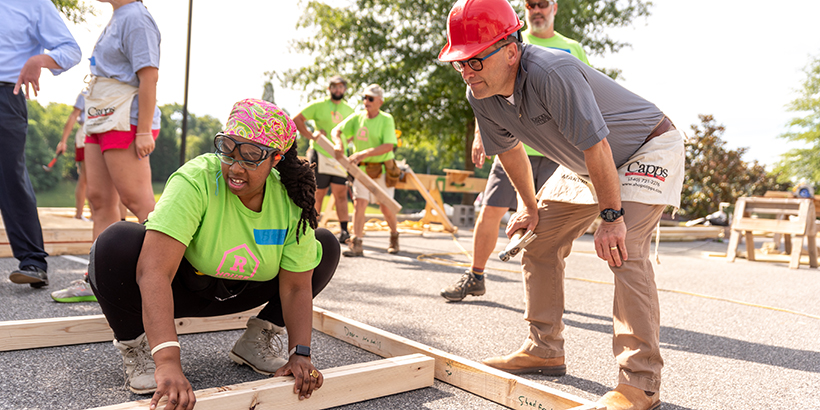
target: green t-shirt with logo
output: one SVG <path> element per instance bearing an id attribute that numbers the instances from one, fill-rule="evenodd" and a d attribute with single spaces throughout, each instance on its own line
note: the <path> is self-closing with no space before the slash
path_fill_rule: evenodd
<path id="1" fill-rule="evenodd" d="M 567 38 L 556 31 L 552 37 L 545 39 L 537 37 L 531 33 L 530 28 L 522 33 L 523 37 L 523 42 L 548 48 L 558 49 L 570 53 L 588 65 L 590 64 L 585 53 L 581 45 L 577 41 Z M 528 156 L 542 156 L 544 155 L 525 144 L 523 144 Z"/>
<path id="2" fill-rule="evenodd" d="M 345 119 L 342 123 L 336 127 L 341 130 L 343 140 L 352 137 L 354 152 L 360 152 L 367 149 L 377 147 L 386 143 L 397 145 L 397 139 L 395 129 L 395 123 L 392 116 L 382 111 L 375 117 L 370 119 L 366 110 L 362 110 L 357 112 Z M 395 158 L 394 154 L 392 150 L 387 153 L 381 155 L 365 158 L 362 162 L 382 162 Z"/>
<path id="3" fill-rule="evenodd" d="M 221 162 L 215 154 L 204 154 L 186 163 L 170 176 L 162 195 L 154 210 L 149 215 L 145 224 L 147 229 L 162 232 L 187 246 L 184 256 L 197 271 L 205 275 L 235 280 L 267 281 L 276 277 L 281 269 L 297 272 L 309 271 L 319 265 L 322 255 L 322 249 L 310 227 L 296 239 L 296 229 L 302 210 L 289 197 L 276 169 L 272 170 L 267 179 L 261 212 L 255 212 L 247 208 L 236 195 L 229 191 L 221 171 Z"/>
<path id="4" fill-rule="evenodd" d="M 346 118 L 353 113 L 353 109 L 342 100 L 337 104 L 333 103 L 331 97 L 323 100 L 317 101 L 312 103 L 303 109 L 300 113 L 304 116 L 306 120 L 314 120 L 315 130 L 324 130 L 328 138 L 332 141 L 330 137 L 330 133 L 332 129 Z M 328 153 L 312 140 L 310 140 L 310 147 L 314 149 L 321 154 L 330 157 L 334 156 Z M 346 147 L 346 143 L 343 143 L 343 147 Z"/>

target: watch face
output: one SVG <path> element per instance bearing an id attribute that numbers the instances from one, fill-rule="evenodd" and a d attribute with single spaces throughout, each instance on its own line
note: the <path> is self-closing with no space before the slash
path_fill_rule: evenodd
<path id="1" fill-rule="evenodd" d="M 306 346 L 301 345 L 297 345 L 295 354 L 303 356 L 310 356 L 310 348 Z"/>
<path id="2" fill-rule="evenodd" d="M 613 222 L 622 215 L 622 212 L 614 210 L 615 209 L 606 209 L 602 211 L 601 212 L 601 218 L 607 222 Z"/>

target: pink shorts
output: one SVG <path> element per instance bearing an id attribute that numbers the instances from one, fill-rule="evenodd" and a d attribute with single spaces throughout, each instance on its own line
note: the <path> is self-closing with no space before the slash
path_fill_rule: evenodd
<path id="1" fill-rule="evenodd" d="M 84 160 L 84 147 L 75 147 L 75 162 L 83 162 Z"/>
<path id="2" fill-rule="evenodd" d="M 114 130 L 99 134 L 90 134 L 86 136 L 85 141 L 86 144 L 99 144 L 102 153 L 110 149 L 127 149 L 136 138 L 137 127 L 134 125 L 130 125 L 130 131 L 120 131 Z M 151 130 L 154 140 L 158 137 L 160 129 Z"/>

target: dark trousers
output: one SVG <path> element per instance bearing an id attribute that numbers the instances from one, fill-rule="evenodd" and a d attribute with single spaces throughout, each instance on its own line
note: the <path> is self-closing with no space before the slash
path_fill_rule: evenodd
<path id="1" fill-rule="evenodd" d="M 145 233 L 145 226 L 130 222 L 118 222 L 106 229 L 95 242 L 91 250 L 89 270 L 89 281 L 109 324 L 118 340 L 134 340 L 144 332 L 141 295 L 136 279 L 136 269 Z M 209 317 L 237 313 L 267 304 L 256 317 L 284 327 L 283 309 L 280 298 L 278 277 L 265 282 L 238 281 L 199 275 L 184 257 L 172 282 L 174 309 L 174 318 L 189 317 Z M 314 269 L 312 277 L 312 291 L 314 297 L 323 290 L 334 274 L 339 261 L 340 253 L 340 244 L 329 230 L 318 228 L 315 235 L 323 249 L 323 256 L 318 266 Z"/>
<path id="2" fill-rule="evenodd" d="M 26 166 L 25 151 L 27 128 L 27 109 L 25 97 L 21 91 L 18 95 L 13 95 L 13 87 L 3 84 L 0 88 L 0 211 L 14 257 L 19 260 L 19 267 L 32 265 L 47 271 L 46 253 L 44 247 L 42 231 L 37 211 L 36 199 Z"/>

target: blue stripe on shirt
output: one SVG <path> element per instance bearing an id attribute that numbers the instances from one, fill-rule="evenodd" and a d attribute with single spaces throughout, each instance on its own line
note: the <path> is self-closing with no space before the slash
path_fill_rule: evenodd
<path id="1" fill-rule="evenodd" d="M 261 245 L 283 245 L 285 241 L 287 234 L 287 229 L 254 229 L 254 237 L 256 244 Z"/>

